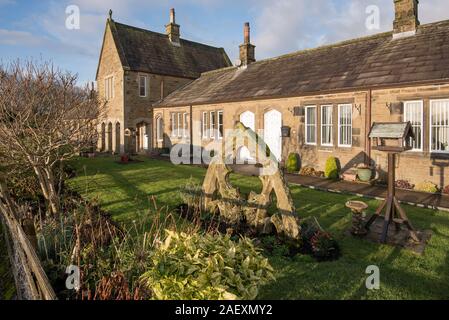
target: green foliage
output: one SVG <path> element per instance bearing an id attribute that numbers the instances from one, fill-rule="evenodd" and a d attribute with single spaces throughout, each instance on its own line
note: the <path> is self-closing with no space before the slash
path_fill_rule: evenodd
<path id="1" fill-rule="evenodd" d="M 264 284 L 273 279 L 273 270 L 267 259 L 263 257 L 255 247 L 250 239 L 241 238 L 238 243 L 233 242 L 229 236 L 207 234 L 203 235 L 196 233 L 190 235 L 183 233 L 178 233 L 166 230 L 167 236 L 164 242 L 155 251 L 151 258 L 154 266 L 140 278 L 153 294 L 152 298 L 158 300 L 226 299 L 255 299 L 258 293 L 259 286 Z"/>
<path id="2" fill-rule="evenodd" d="M 317 231 L 311 239 L 310 241 L 314 257 L 319 261 L 334 260 L 338 258 L 340 254 L 340 249 L 337 242 L 335 241 L 329 233 L 322 231 Z"/>
<path id="3" fill-rule="evenodd" d="M 339 169 L 338 162 L 337 158 L 331 156 L 331 157 L 328 158 L 325 165 L 325 171 L 324 173 L 326 178 L 334 180 L 337 180 L 339 177 Z"/>
<path id="4" fill-rule="evenodd" d="M 294 173 L 298 171 L 299 169 L 299 157 L 297 153 L 290 153 L 287 161 L 286 168 L 288 173 Z"/>
<path id="5" fill-rule="evenodd" d="M 428 181 L 424 181 L 417 184 L 416 185 L 414 189 L 414 190 L 419 191 L 432 193 L 436 193 L 438 192 L 438 188 L 436 184 L 433 183 Z"/>

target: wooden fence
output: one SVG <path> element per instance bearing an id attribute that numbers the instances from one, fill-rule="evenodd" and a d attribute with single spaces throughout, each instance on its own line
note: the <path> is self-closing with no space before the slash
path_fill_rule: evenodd
<path id="1" fill-rule="evenodd" d="M 19 217 L 21 217 L 24 209 L 19 207 L 10 197 L 5 184 L 0 180 L 0 207 L 1 219 L 4 227 L 4 231 L 12 268 L 16 285 L 18 299 L 31 300 L 56 300 L 57 298 L 33 246 L 24 231 L 19 221 Z"/>

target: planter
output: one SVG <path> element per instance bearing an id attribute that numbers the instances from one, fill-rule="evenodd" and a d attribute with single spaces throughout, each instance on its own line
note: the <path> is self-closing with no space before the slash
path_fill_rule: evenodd
<path id="1" fill-rule="evenodd" d="M 357 168 L 357 175 L 359 179 L 363 182 L 368 182 L 371 180 L 373 171 L 371 168 Z"/>
<path id="2" fill-rule="evenodd" d="M 129 156 L 127 155 L 122 155 L 121 158 L 121 162 L 124 163 L 128 163 L 129 161 Z"/>

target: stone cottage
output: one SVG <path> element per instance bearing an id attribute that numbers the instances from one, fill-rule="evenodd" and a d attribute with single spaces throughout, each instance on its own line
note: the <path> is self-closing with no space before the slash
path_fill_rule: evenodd
<path id="1" fill-rule="evenodd" d="M 395 18 L 392 31 L 259 61 L 255 60 L 255 46 L 251 44 L 249 24 L 244 25 L 244 42 L 240 47 L 240 65 L 202 73 L 199 78 L 177 90 L 152 107 L 154 130 L 153 144 L 158 147 L 169 147 L 178 143 L 188 143 L 197 146 L 206 146 L 212 141 L 222 140 L 224 130 L 230 128 L 238 121 L 255 130 L 263 129 L 265 139 L 273 153 L 281 161 L 285 161 L 289 153 L 299 153 L 303 166 L 312 166 L 322 171 L 326 160 L 330 156 L 337 156 L 344 171 L 361 163 L 375 164 L 381 173 L 386 167 L 386 154 L 372 150 L 368 136 L 371 125 L 375 122 L 411 121 L 416 138 L 413 149 L 400 155 L 397 162 L 397 179 L 406 179 L 414 183 L 424 180 L 432 181 L 441 187 L 449 184 L 449 20 L 421 25 L 418 19 L 418 0 L 394 0 Z M 239 152 L 239 157 L 248 159 L 253 156 L 243 146 Z"/>
<path id="2" fill-rule="evenodd" d="M 179 88 L 199 77 L 201 73 L 230 66 L 231 62 L 223 48 L 218 48 L 182 39 L 180 35 L 180 27 L 175 20 L 175 11 L 171 8 L 170 15 L 170 21 L 166 26 L 166 35 L 118 23 L 112 19 L 112 10 L 107 21 L 96 76 L 98 94 L 107 102 L 107 114 L 106 119 L 100 126 L 98 147 L 100 151 L 116 153 L 141 153 L 151 150 L 152 144 L 152 123 L 153 115 L 150 107 L 152 103 L 160 100 Z M 189 121 L 186 117 L 183 121 Z"/>

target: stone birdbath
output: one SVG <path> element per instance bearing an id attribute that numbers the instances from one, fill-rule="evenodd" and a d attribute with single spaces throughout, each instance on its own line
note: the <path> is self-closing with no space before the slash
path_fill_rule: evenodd
<path id="1" fill-rule="evenodd" d="M 364 219 L 364 211 L 368 208 L 367 204 L 361 201 L 348 201 L 345 206 L 351 210 L 353 215 L 352 220 L 352 224 L 351 233 L 354 235 L 358 236 L 362 236 L 367 234 L 367 231 L 364 225 L 365 224 Z"/>

